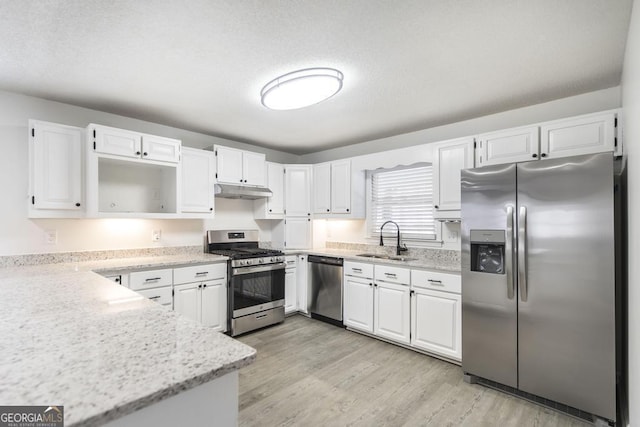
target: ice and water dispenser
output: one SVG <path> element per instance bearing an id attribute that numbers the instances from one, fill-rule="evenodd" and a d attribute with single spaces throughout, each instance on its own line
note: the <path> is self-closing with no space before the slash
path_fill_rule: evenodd
<path id="1" fill-rule="evenodd" d="M 494 274 L 505 274 L 505 230 L 470 230 L 471 258 L 471 271 Z"/>

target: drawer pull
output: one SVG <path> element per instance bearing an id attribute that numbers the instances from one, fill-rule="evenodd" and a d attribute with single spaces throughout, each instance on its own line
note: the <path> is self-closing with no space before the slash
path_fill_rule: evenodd
<path id="1" fill-rule="evenodd" d="M 160 296 L 152 296 L 154 297 L 149 297 L 150 300 L 154 300 L 159 299 L 162 297 Z"/>
<path id="2" fill-rule="evenodd" d="M 156 281 L 160 280 L 162 278 L 160 277 L 156 277 L 152 278 L 147 278 L 145 281 L 145 282 Z"/>
<path id="3" fill-rule="evenodd" d="M 206 275 L 210 272 L 206 271 L 204 272 L 198 272 L 194 275 L 199 276 Z"/>
<path id="4" fill-rule="evenodd" d="M 442 285 L 442 281 L 440 280 L 427 279 L 429 280 L 427 281 L 433 284 L 435 284 Z"/>
<path id="5" fill-rule="evenodd" d="M 268 314 L 261 314 L 263 315 L 259 315 L 255 316 L 255 319 L 260 319 L 268 316 L 266 315 Z"/>
<path id="6" fill-rule="evenodd" d="M 362 269 L 360 268 L 353 268 L 351 269 L 355 272 L 362 272 Z"/>
<path id="7" fill-rule="evenodd" d="M 395 278 L 396 276 L 396 274 L 392 273 L 385 273 L 387 272 L 383 273 L 386 275 L 384 276 L 393 277 Z"/>

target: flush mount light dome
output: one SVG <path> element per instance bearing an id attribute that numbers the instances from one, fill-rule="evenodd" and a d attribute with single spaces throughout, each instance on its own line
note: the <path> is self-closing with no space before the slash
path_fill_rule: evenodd
<path id="1" fill-rule="evenodd" d="M 319 103 L 333 96 L 342 89 L 343 75 L 339 70 L 329 68 L 309 68 L 288 73 L 274 79 L 265 85 L 261 91 L 261 101 L 264 106 L 270 109 L 277 110 L 287 110 L 296 109 Z"/>

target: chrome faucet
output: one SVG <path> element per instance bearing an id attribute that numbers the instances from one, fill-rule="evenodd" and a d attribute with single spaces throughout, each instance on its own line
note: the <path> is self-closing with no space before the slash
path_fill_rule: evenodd
<path id="1" fill-rule="evenodd" d="M 383 223 L 380 229 L 380 246 L 384 246 L 383 236 L 382 232 L 385 225 L 389 223 L 391 223 L 395 225 L 397 229 L 396 255 L 400 256 L 400 253 L 408 250 L 408 249 L 405 244 L 401 246 L 400 241 L 400 232 L 399 225 L 395 222 L 390 220 Z"/>

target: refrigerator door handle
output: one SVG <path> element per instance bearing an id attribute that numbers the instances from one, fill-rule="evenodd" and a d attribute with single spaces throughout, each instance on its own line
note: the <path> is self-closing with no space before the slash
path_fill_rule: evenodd
<path id="1" fill-rule="evenodd" d="M 514 282 L 513 259 L 514 218 L 514 207 L 510 205 L 506 207 L 507 215 L 505 250 L 505 258 L 507 281 L 507 295 L 508 299 L 514 299 Z"/>
<path id="2" fill-rule="evenodd" d="M 526 220 L 527 214 L 526 207 L 522 206 L 519 211 L 518 230 L 518 276 L 520 299 L 524 302 L 526 302 L 528 297 L 527 272 L 527 237 Z"/>

